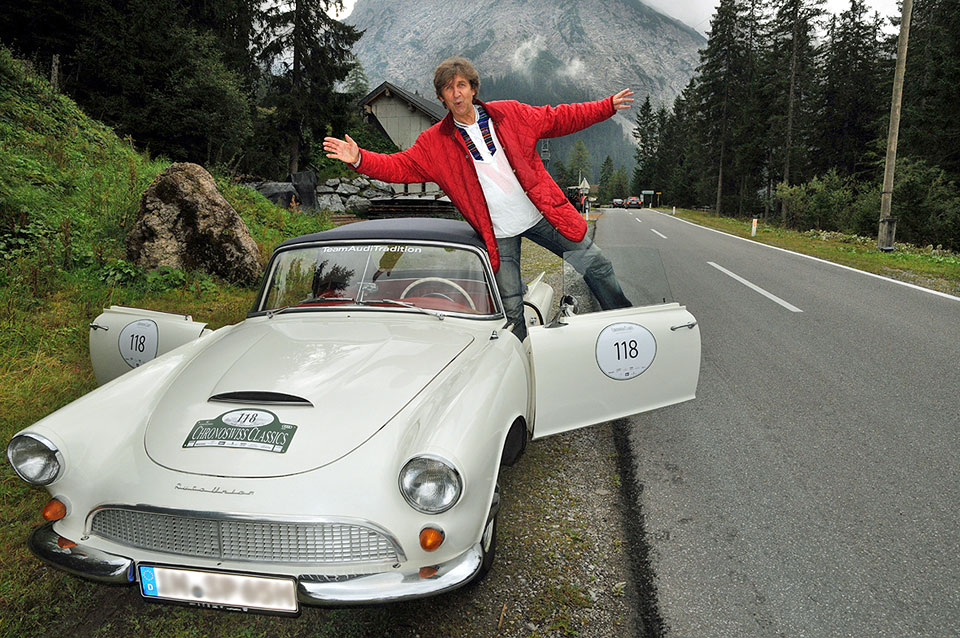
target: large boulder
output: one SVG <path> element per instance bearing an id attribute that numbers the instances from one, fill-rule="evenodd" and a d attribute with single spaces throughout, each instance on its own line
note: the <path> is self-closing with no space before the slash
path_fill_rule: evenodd
<path id="1" fill-rule="evenodd" d="M 256 283 L 261 271 L 259 250 L 243 220 L 219 192 L 211 175 L 199 165 L 188 163 L 174 163 L 158 176 L 142 196 L 138 215 L 133 228 L 126 238 L 127 258 L 148 270 L 163 266 L 181 269 L 200 269 L 236 283 Z"/>

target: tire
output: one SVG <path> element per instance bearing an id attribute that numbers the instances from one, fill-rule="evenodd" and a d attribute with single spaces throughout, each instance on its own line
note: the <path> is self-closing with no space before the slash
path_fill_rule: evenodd
<path id="1" fill-rule="evenodd" d="M 495 514 L 488 523 L 481 538 L 481 549 L 483 553 L 482 559 L 480 567 L 471 582 L 471 585 L 477 583 L 484 579 L 492 567 L 495 559 L 497 540 L 498 515 Z M 499 482 L 495 489 L 493 508 L 499 509 L 500 489 Z"/>

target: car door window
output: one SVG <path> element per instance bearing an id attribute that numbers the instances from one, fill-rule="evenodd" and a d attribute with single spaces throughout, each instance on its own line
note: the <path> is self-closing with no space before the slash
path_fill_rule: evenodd
<path id="1" fill-rule="evenodd" d="M 658 249 L 634 246 L 604 246 L 599 250 L 612 267 L 615 279 L 631 307 L 641 307 L 675 302 L 666 275 Z M 601 311 L 601 306 L 580 271 L 590 272 L 590 266 L 596 264 L 596 255 L 580 251 L 571 251 L 564 254 L 562 285 L 564 295 L 572 295 L 577 301 L 576 314 L 585 314 Z M 602 285 L 602 265 L 598 285 Z"/>

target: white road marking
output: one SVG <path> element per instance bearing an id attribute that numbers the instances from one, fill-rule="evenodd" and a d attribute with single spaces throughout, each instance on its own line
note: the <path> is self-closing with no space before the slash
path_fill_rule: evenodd
<path id="1" fill-rule="evenodd" d="M 917 285 L 861 270 L 848 266 L 764 243 L 700 225 L 674 216 L 668 213 L 653 211 L 663 216 L 705 230 L 724 235 L 728 237 L 748 242 L 754 245 L 772 249 L 843 269 L 920 291 L 960 302 L 960 297 L 939 291 L 926 288 Z"/>
<path id="2" fill-rule="evenodd" d="M 713 262 L 707 263 L 717 269 L 750 288 L 775 302 L 792 312 L 800 313 L 802 310 L 798 308 L 743 278 Z"/>
<path id="3" fill-rule="evenodd" d="M 643 221 L 638 218 L 634 218 L 638 223 L 643 223 L 641 222 Z"/>
<path id="4" fill-rule="evenodd" d="M 667 237 L 661 233 L 654 229 L 651 229 L 651 233 L 652 232 L 664 239 L 667 239 Z"/>

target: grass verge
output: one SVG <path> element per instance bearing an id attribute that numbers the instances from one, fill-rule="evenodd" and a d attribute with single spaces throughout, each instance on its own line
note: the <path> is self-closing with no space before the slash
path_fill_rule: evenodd
<path id="1" fill-rule="evenodd" d="M 954 295 L 960 297 L 960 255 L 931 246 L 921 247 L 897 243 L 893 252 L 881 252 L 876 245 L 876 238 L 872 238 L 818 230 L 795 231 L 759 222 L 756 237 L 752 236 L 752 220 L 716 216 L 706 212 L 677 208 L 676 216 L 700 225 L 766 244 L 779 247 L 872 273 Z"/>

